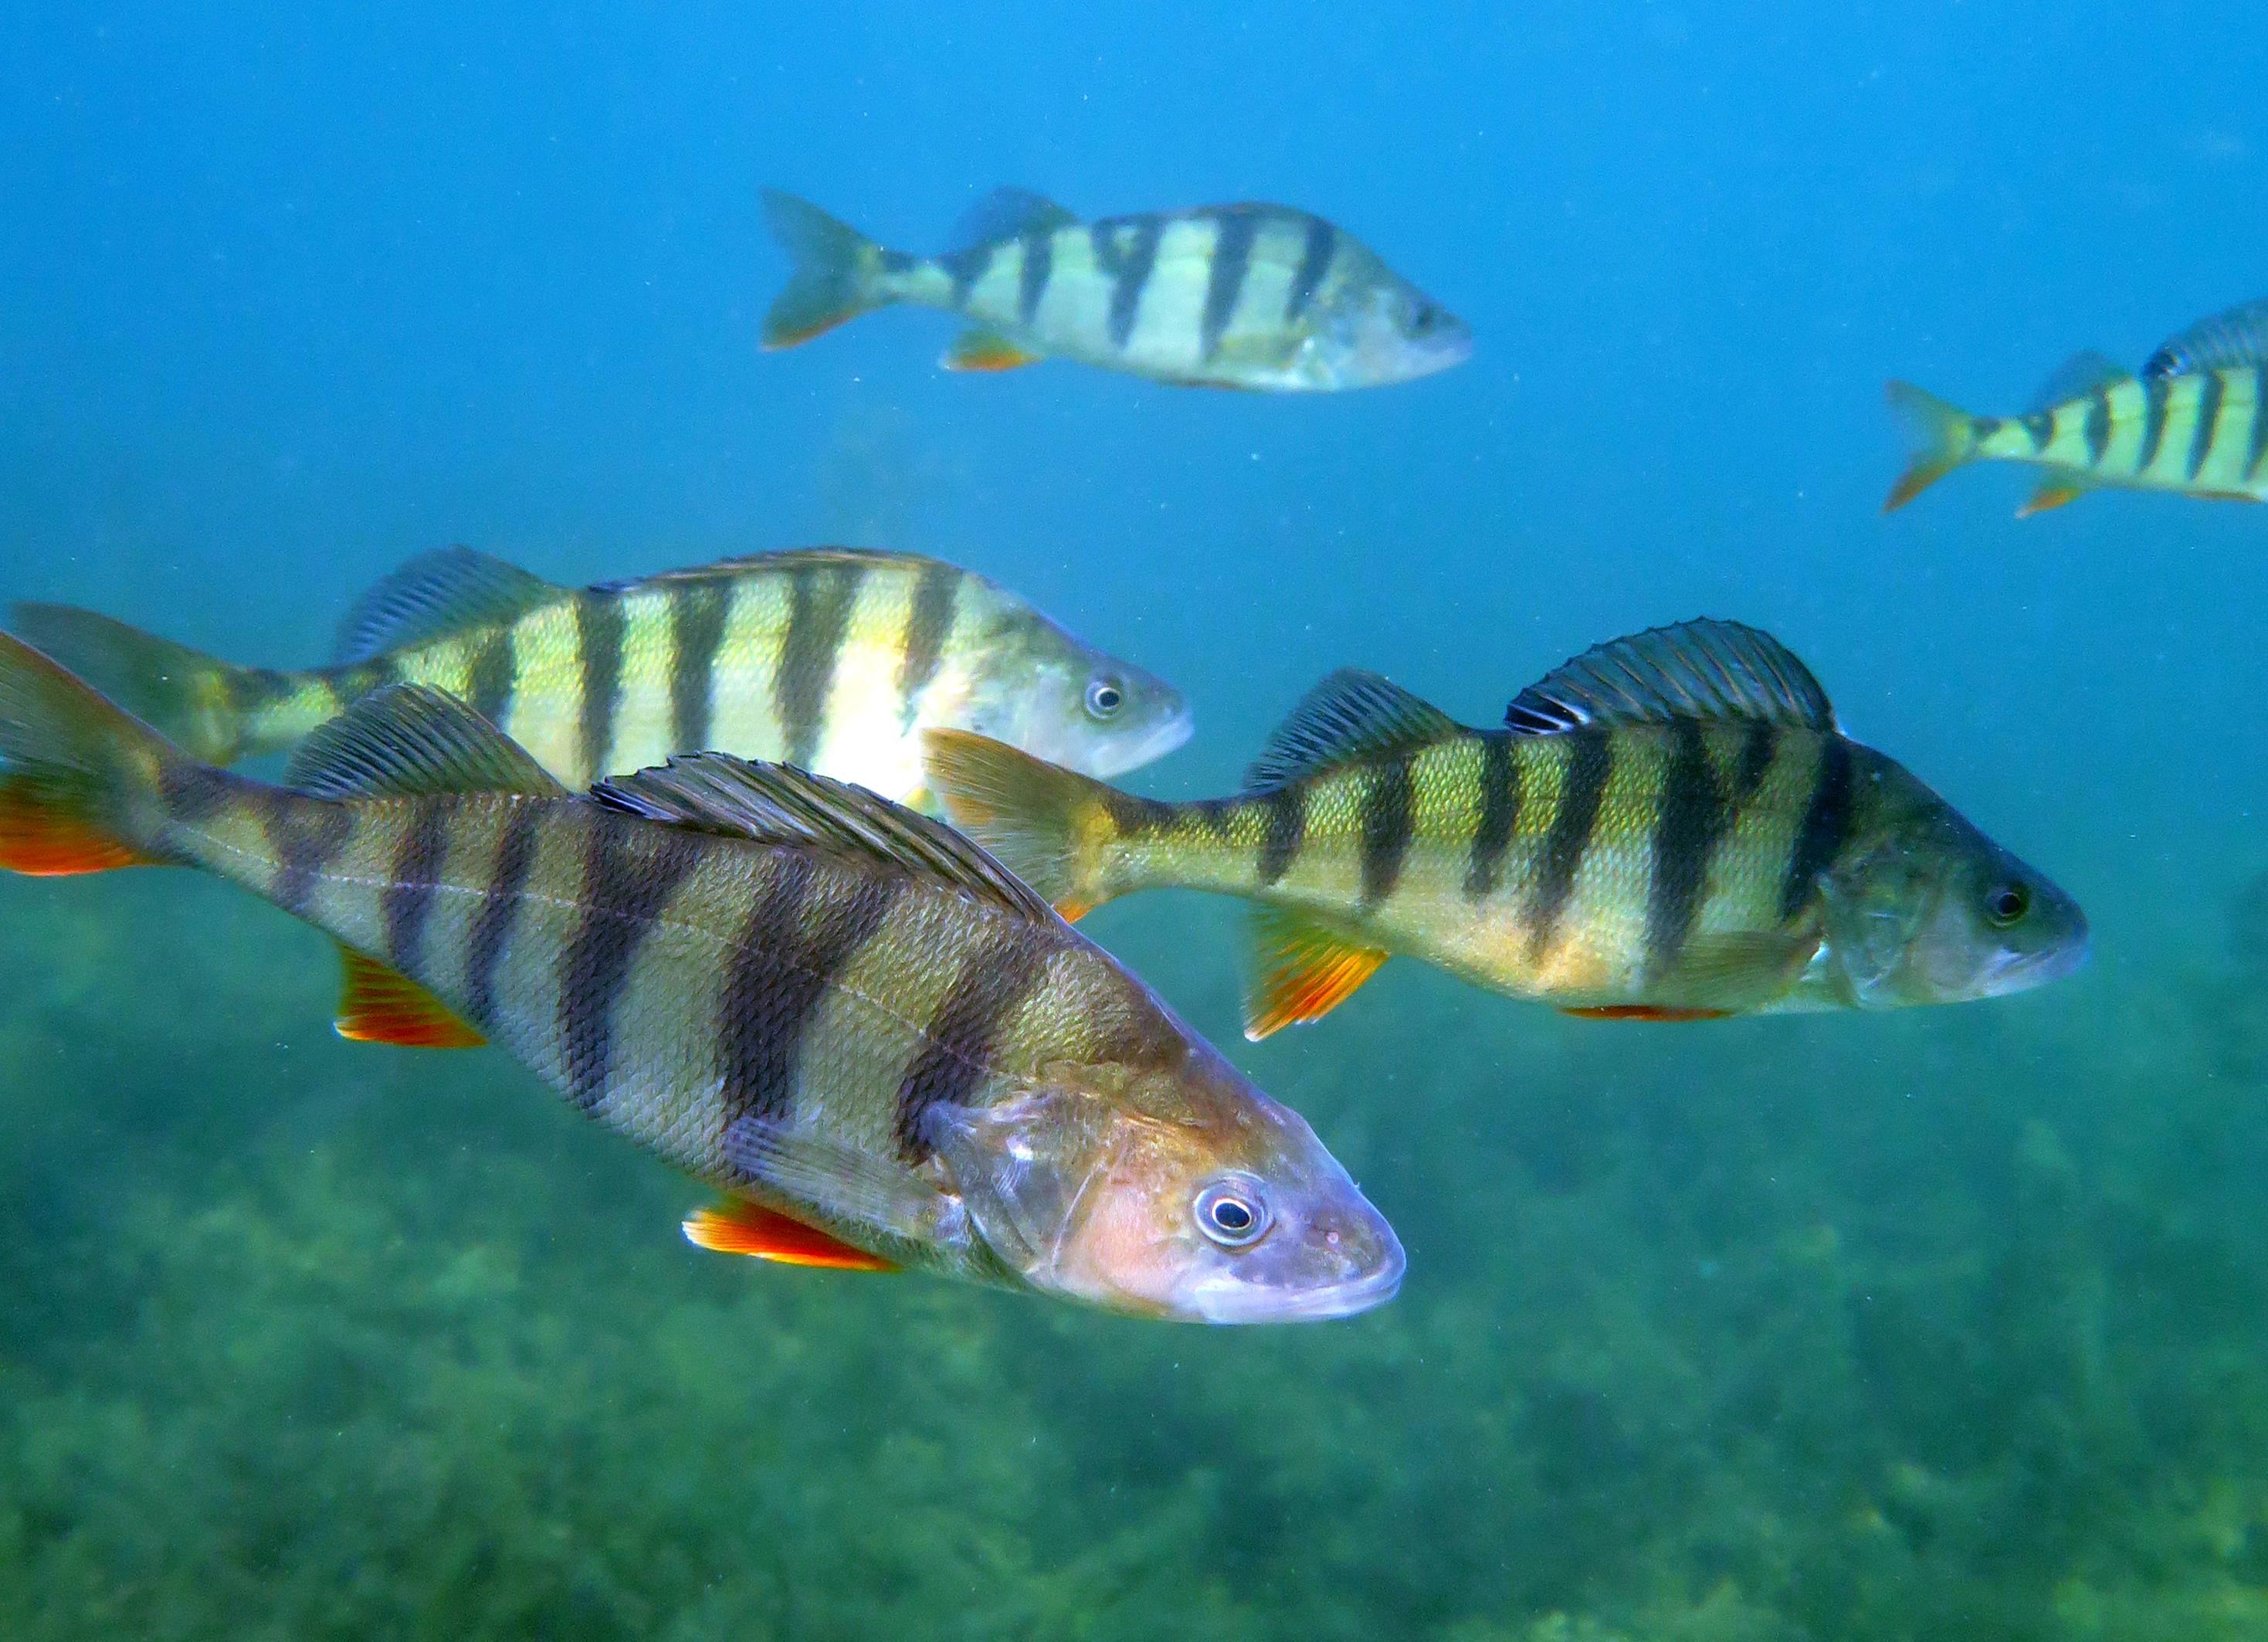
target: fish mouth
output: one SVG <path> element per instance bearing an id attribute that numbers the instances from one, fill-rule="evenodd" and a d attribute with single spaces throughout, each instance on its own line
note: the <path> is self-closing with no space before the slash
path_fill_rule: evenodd
<path id="1" fill-rule="evenodd" d="M 1148 764 L 1179 749 L 1189 740 L 1194 730 L 1193 716 L 1184 708 L 1152 727 L 1147 733 L 1130 740 L 1106 743 L 1095 753 L 1089 773 L 1100 778 L 1108 778 Z"/>
<path id="2" fill-rule="evenodd" d="M 1992 998 L 2032 990 L 2066 977 L 2084 966 L 2091 955 L 2091 935 L 2082 923 L 2071 938 L 2053 946 L 2026 954 L 2003 956 L 1987 977 L 1981 995 Z"/>
<path id="3" fill-rule="evenodd" d="M 1340 1281 L 1292 1289 L 1277 1288 L 1223 1275 L 1204 1283 L 1185 1297 L 1185 1316 L 1212 1324 L 1248 1324 L 1323 1321 L 1356 1314 L 1385 1304 L 1397 1294 L 1405 1270 L 1407 1257 L 1391 1229 L 1381 1224 L 1375 1230 L 1382 1244 L 1378 1257 L 1366 1270 Z"/>

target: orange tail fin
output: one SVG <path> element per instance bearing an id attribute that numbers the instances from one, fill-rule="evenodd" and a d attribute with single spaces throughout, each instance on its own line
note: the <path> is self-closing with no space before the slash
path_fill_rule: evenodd
<path id="1" fill-rule="evenodd" d="M 162 861 L 146 844 L 157 814 L 159 774 L 168 761 L 180 757 L 164 740 L 46 657 L 14 638 L 0 633 L 0 868 L 42 877 L 89 873 Z"/>

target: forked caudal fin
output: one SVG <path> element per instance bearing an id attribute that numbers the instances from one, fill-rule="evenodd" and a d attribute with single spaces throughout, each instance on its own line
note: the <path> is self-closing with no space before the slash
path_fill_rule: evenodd
<path id="1" fill-rule="evenodd" d="M 160 819 L 157 803 L 162 770 L 180 757 L 162 739 L 45 656 L 15 638 L 0 634 L 0 867 L 34 876 L 60 876 L 164 862 L 150 843 Z"/>
<path id="2" fill-rule="evenodd" d="M 92 611 L 65 606 L 23 602 L 11 612 L 11 627 L 21 638 L 199 761 L 224 765 L 268 747 L 247 746 L 247 704 L 268 694 L 279 676 L 241 667 Z"/>
<path id="3" fill-rule="evenodd" d="M 1047 762 L 1014 747 L 971 733 L 938 728 L 924 736 L 928 781 L 954 824 L 1073 922 L 1107 896 L 1097 882 L 1101 850 L 1119 830 L 1111 808 L 1112 790 L 1104 784 Z"/>
<path id="4" fill-rule="evenodd" d="M 895 299 L 874 291 L 875 278 L 884 259 L 880 248 L 857 231 L 807 202 L 776 189 L 766 189 L 762 199 L 773 236 L 793 261 L 789 280 L 771 306 L 762 328 L 762 346 L 769 350 L 793 347 Z"/>
<path id="5" fill-rule="evenodd" d="M 1948 473 L 1974 459 L 1977 439 L 1975 419 L 1956 407 L 1911 384 L 1894 380 L 1887 387 L 1888 401 L 1917 435 L 1918 446 L 1908 468 L 1895 484 L 1882 505 L 1885 512 L 1898 510 Z"/>

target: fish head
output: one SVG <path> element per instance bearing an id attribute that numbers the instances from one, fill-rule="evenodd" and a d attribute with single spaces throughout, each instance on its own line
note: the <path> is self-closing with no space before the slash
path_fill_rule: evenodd
<path id="1" fill-rule="evenodd" d="M 1240 1323 L 1318 1320 L 1358 1313 L 1388 1301 L 1398 1289 L 1405 1258 L 1395 1234 L 1299 1116 L 1269 1099 L 1222 1063 L 1202 1074 L 1235 1080 L 1226 1099 L 1175 1100 L 1174 1116 L 1080 1074 L 981 1110 L 941 1112 L 932 1136 L 978 1236 L 1031 1286 L 1123 1314 L 1175 1321 Z"/>
<path id="2" fill-rule="evenodd" d="M 958 725 L 1082 774 L 1103 779 L 1139 767 L 1174 751 L 1189 740 L 1192 728 L 1191 712 L 1181 691 L 1145 670 L 1083 643 L 1035 613 L 1027 620 L 997 629 L 1000 637 L 976 666 Z"/>
<path id="3" fill-rule="evenodd" d="M 1325 295 L 1311 312 L 1311 328 L 1297 350 L 1291 374 L 1307 387 L 1327 390 L 1386 385 L 1414 379 L 1454 367 L 1470 357 L 1475 339 L 1468 324 L 1383 265 L 1374 265 L 1368 277 L 1348 278 Z"/>
<path id="4" fill-rule="evenodd" d="M 2083 964 L 2089 948 L 2088 919 L 2076 902 L 2050 879 L 2002 847 L 1904 769 L 1883 758 L 1871 779 L 1878 821 L 1824 877 L 1824 952 L 1834 988 L 1846 1001 L 1865 1008 L 1964 1001 L 2028 990 L 2068 975 Z"/>

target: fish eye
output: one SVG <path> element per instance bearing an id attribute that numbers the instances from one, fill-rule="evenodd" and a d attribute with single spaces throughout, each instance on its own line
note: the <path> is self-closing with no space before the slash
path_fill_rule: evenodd
<path id="1" fill-rule="evenodd" d="M 2029 888 L 2021 883 L 2011 882 L 1996 887 L 1986 897 L 1985 909 L 1988 921 L 1995 927 L 2007 928 L 2020 921 L 2029 909 L 2031 899 Z"/>
<path id="2" fill-rule="evenodd" d="M 1123 690 L 1116 681 L 1105 677 L 1098 677 L 1089 681 L 1085 696 L 1085 707 L 1090 715 L 1099 719 L 1107 719 L 1114 716 L 1123 704 Z"/>
<path id="3" fill-rule="evenodd" d="M 1422 301 L 1416 306 L 1410 316 L 1410 328 L 1412 333 L 1421 335 L 1432 329 L 1438 321 L 1440 312 L 1431 302 Z"/>
<path id="4" fill-rule="evenodd" d="M 1199 1229 L 1211 1241 L 1226 1248 L 1243 1248 L 1258 1241 L 1270 1227 L 1270 1216 L 1257 1182 L 1241 1176 L 1209 1182 L 1198 1194 L 1192 1207 Z"/>

